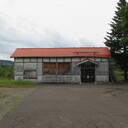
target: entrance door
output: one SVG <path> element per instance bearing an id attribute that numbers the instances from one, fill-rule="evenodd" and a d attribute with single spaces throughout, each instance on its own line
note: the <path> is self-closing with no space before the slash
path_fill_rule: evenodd
<path id="1" fill-rule="evenodd" d="M 95 64 L 88 62 L 81 65 L 81 82 L 84 83 L 91 83 L 95 82 Z"/>

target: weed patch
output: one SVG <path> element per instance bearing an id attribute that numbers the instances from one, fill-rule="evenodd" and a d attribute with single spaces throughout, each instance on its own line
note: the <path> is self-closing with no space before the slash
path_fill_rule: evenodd
<path id="1" fill-rule="evenodd" d="M 4 94 L 0 94 L 0 99 L 2 99 L 8 97 L 8 95 Z"/>
<path id="2" fill-rule="evenodd" d="M 114 71 L 114 72 L 119 83 L 120 82 L 124 81 L 124 73 L 121 71 L 118 70 Z"/>

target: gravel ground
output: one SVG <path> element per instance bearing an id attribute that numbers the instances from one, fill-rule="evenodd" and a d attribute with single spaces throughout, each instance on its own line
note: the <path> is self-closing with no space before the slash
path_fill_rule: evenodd
<path id="1" fill-rule="evenodd" d="M 1 87 L 0 90 L 0 120 L 6 115 L 13 110 L 18 106 L 21 104 L 21 103 L 27 96 L 32 94 L 32 92 L 33 92 L 37 89 L 35 88 L 5 88 Z"/>
<path id="2" fill-rule="evenodd" d="M 128 128 L 128 86 L 126 85 L 43 85 L 38 87 L 37 91 L 27 98 L 22 104 L 0 121 L 0 128 Z"/>
<path id="3" fill-rule="evenodd" d="M 128 85 L 123 86 L 125 85 L 119 85 L 117 86 L 112 86 L 104 87 L 105 91 L 104 90 L 104 94 L 106 94 L 111 97 L 116 99 L 120 101 L 118 102 L 122 102 L 125 106 L 128 106 Z"/>

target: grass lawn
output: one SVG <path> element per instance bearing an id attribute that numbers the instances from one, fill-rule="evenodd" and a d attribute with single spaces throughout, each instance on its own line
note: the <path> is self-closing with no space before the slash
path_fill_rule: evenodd
<path id="1" fill-rule="evenodd" d="M 35 86 L 35 83 L 28 81 L 16 81 L 12 79 L 2 79 L 1 77 L 0 82 L 0 87 L 14 88 L 19 88 L 20 87 L 24 88 L 33 87 Z"/>

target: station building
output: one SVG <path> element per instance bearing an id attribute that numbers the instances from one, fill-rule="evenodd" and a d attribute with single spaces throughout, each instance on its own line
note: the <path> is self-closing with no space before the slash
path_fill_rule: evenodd
<path id="1" fill-rule="evenodd" d="M 109 74 L 110 76 L 109 69 L 109 60 L 111 57 L 111 55 L 107 47 L 76 47 L 74 48 L 17 48 L 13 54 L 12 53 L 11 58 L 14 58 L 14 79 L 17 80 L 27 80 L 45 83 L 80 83 L 78 84 L 85 83 L 90 83 L 105 82 L 109 82 Z"/>

